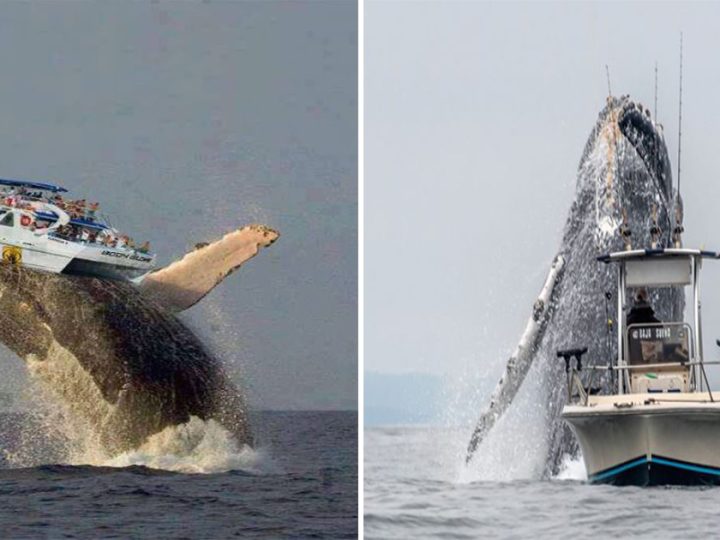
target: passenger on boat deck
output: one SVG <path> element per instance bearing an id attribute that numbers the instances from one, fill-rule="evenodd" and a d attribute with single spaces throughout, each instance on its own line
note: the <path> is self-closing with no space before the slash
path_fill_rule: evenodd
<path id="1" fill-rule="evenodd" d="M 150 245 L 149 241 L 146 240 L 138 249 L 139 252 L 144 253 L 149 253 L 150 249 Z"/>
<path id="2" fill-rule="evenodd" d="M 66 206 L 66 210 L 70 215 L 72 219 L 76 219 L 80 217 L 80 213 L 77 204 L 77 202 L 73 201 L 69 201 Z"/>
<path id="3" fill-rule="evenodd" d="M 94 221 L 97 212 L 99 208 L 99 204 L 98 202 L 94 202 L 89 204 L 85 214 L 85 218 L 89 221 Z"/>
<path id="4" fill-rule="evenodd" d="M 634 299 L 634 303 L 630 311 L 627 316 L 626 321 L 627 327 L 633 324 L 654 323 L 662 322 L 655 317 L 654 311 L 648 300 L 648 294 L 646 288 L 641 288 L 637 290 Z"/>

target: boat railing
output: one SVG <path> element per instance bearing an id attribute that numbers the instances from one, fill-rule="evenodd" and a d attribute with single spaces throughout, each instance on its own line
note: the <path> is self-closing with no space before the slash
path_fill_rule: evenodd
<path id="1" fill-rule="evenodd" d="M 720 365 L 720 361 L 690 361 L 686 362 L 670 362 L 636 365 L 618 366 L 610 364 L 604 365 L 583 366 L 582 370 L 615 371 L 626 371 L 669 368 L 684 366 L 715 365 Z"/>
<path id="2" fill-rule="evenodd" d="M 90 241 L 90 240 L 71 236 L 59 233 L 55 230 L 48 233 L 48 236 L 56 237 L 69 242 L 84 244 L 100 248 L 110 248 L 110 249 L 142 254 L 151 256 L 151 253 L 144 253 L 137 249 L 126 245 L 118 246 L 114 246 L 105 244 L 101 241 Z"/>
<path id="3" fill-rule="evenodd" d="M 659 372 L 665 370 L 688 369 L 695 366 L 699 367 L 705 379 L 708 394 L 711 402 L 715 402 L 705 370 L 705 365 L 720 365 L 720 361 L 702 361 L 666 362 L 636 365 L 623 365 L 619 366 L 611 364 L 582 366 L 581 357 L 588 349 L 577 349 L 566 351 L 558 351 L 556 356 L 565 358 L 566 379 L 568 403 L 576 402 L 584 405 L 588 404 L 590 395 L 599 393 L 600 389 L 592 386 L 595 379 L 595 374 L 604 372 L 613 374 L 618 372 L 629 373 L 636 371 L 645 371 L 654 370 Z M 592 372 L 586 385 L 582 380 L 582 370 Z"/>

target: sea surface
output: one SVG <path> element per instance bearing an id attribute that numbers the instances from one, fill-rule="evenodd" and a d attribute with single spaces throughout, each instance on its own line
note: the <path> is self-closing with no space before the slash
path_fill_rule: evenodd
<path id="1" fill-rule="evenodd" d="M 463 448 L 470 434 L 469 430 L 434 427 L 370 427 L 364 433 L 365 466 L 364 471 L 364 538 L 569 538 L 717 538 L 720 519 L 720 488 L 644 488 L 589 485 L 585 480 L 585 471 L 581 461 L 567 460 L 564 469 L 556 478 L 541 479 L 532 463 L 520 467 L 515 461 L 525 459 L 531 462 L 536 458 L 531 444 L 518 453 L 515 441 L 503 452 L 492 451 L 494 455 L 486 456 L 493 467 L 481 471 L 468 469 L 463 464 Z"/>
<path id="2" fill-rule="evenodd" d="M 113 466 L 52 463 L 18 468 L 12 465 L 21 446 L 28 445 L 27 426 L 37 422 L 26 413 L 0 413 L 0 440 L 3 459 L 0 471 L 0 538 L 183 538 L 276 537 L 357 538 L 357 412 L 261 412 L 253 415 L 253 424 L 258 440 L 256 448 L 230 449 L 221 431 L 198 420 L 185 429 L 164 433 L 165 438 L 110 462 Z"/>

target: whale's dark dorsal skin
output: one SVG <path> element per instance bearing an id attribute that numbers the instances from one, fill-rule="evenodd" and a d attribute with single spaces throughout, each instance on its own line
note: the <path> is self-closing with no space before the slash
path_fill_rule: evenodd
<path id="1" fill-rule="evenodd" d="M 130 282 L 44 273 L 10 265 L 0 265 L 0 340 L 27 363 L 75 413 L 95 431 L 108 454 L 135 448 L 149 436 L 169 426 L 187 422 L 192 415 L 205 420 L 215 419 L 235 435 L 239 443 L 252 443 L 244 398 L 223 370 L 223 366 L 162 301 L 161 289 L 156 284 L 152 295 Z M 203 296 L 227 274 L 256 253 L 257 249 L 242 260 L 231 260 L 231 268 L 212 267 L 207 270 L 214 272 L 213 285 L 203 290 Z M 264 240 L 258 242 L 258 248 L 273 243 L 278 234 L 263 227 Z M 239 230 L 254 235 L 260 229 L 256 227 Z M 213 244 L 203 248 L 212 252 Z"/>
<path id="2" fill-rule="evenodd" d="M 546 414 L 547 432 L 547 475 L 556 472 L 564 454 L 576 452 L 574 438 L 559 416 L 566 397 L 563 367 L 556 357 L 556 350 L 585 346 L 589 348 L 588 361 L 606 364 L 617 356 L 617 341 L 614 328 L 608 328 L 606 305 L 613 320 L 616 312 L 616 269 L 596 261 L 598 255 L 623 249 L 624 245 L 620 232 L 625 212 L 634 248 L 650 247 L 650 217 L 653 205 L 657 207 L 658 223 L 662 231 L 660 245 L 670 246 L 673 196 L 670 164 L 661 128 L 654 123 L 647 110 L 627 97 L 609 99 L 589 137 L 579 165 L 575 199 L 566 222 L 561 245 L 543 292 L 548 301 L 537 302 L 520 345 L 511 359 L 486 408 L 481 414 L 468 448 L 467 461 L 471 462 L 487 433 L 510 407 L 532 365 L 541 376 L 548 407 Z M 662 320 L 675 320 L 683 314 L 684 298 L 681 291 L 654 292 L 651 303 Z M 611 379 L 606 376 L 594 383 L 609 388 Z M 608 302 L 605 297 L 606 291 L 613 295 Z"/>

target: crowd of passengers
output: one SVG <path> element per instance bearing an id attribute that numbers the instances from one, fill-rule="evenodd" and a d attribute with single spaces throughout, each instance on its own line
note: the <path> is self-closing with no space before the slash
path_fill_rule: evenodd
<path id="1" fill-rule="evenodd" d="M 71 224 L 59 226 L 54 233 L 56 237 L 72 241 L 105 246 L 115 248 L 122 248 L 131 249 L 143 253 L 149 253 L 150 249 L 149 241 L 146 241 L 139 246 L 136 246 L 133 239 L 126 235 L 116 235 L 110 232 L 105 231 L 97 232 Z"/>
<path id="2" fill-rule="evenodd" d="M 82 220 L 88 223 L 96 223 L 99 206 L 97 202 L 89 203 L 84 199 L 75 200 L 65 199 L 59 194 L 51 196 L 45 196 L 42 191 L 32 192 L 23 187 L 2 190 L 2 199 L 5 205 L 34 212 L 38 209 L 35 204 L 39 202 L 51 204 L 66 212 L 72 220 Z M 116 248 L 124 248 L 133 250 L 143 253 L 149 253 L 150 249 L 149 240 L 137 246 L 132 238 L 126 235 L 119 235 L 110 229 L 105 229 L 99 232 L 71 223 L 60 226 L 54 231 L 54 235 L 67 240 Z M 39 230 L 49 227 L 50 222 L 38 218 L 28 226 L 33 230 Z"/>
<path id="3" fill-rule="evenodd" d="M 99 209 L 99 203 L 95 202 L 89 203 L 84 199 L 75 200 L 65 199 L 59 193 L 52 196 L 45 196 L 41 191 L 31 192 L 25 188 L 21 187 L 17 189 L 3 190 L 3 196 L 4 202 L 7 206 L 16 207 L 22 209 L 34 210 L 33 202 L 51 203 L 67 213 L 73 219 L 82 219 L 91 223 L 95 222 L 97 213 Z"/>

